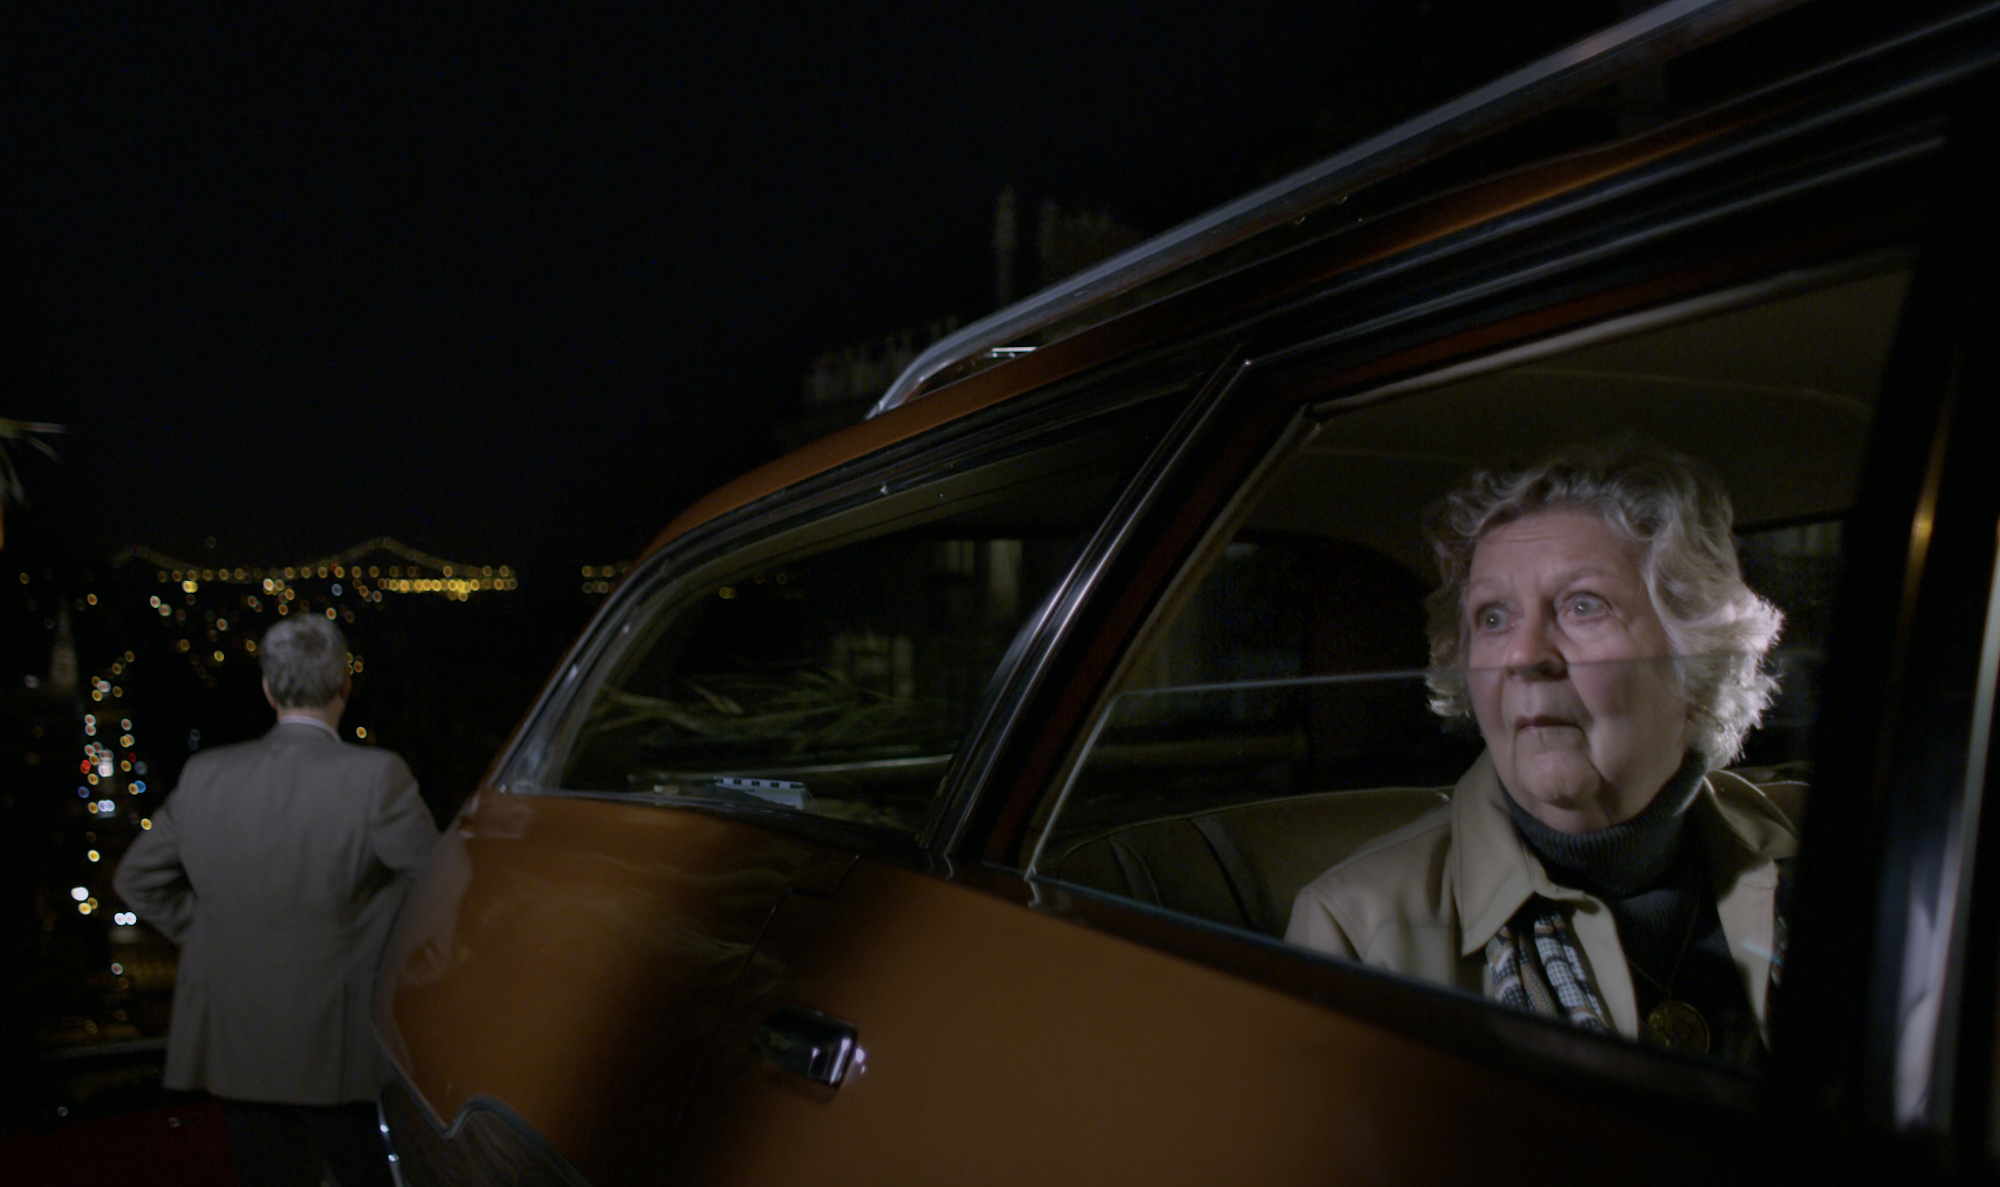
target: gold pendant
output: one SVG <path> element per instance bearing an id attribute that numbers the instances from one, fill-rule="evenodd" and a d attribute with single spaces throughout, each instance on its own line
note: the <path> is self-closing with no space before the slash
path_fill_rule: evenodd
<path id="1" fill-rule="evenodd" d="M 1710 1047 L 1710 1031 L 1705 1019 L 1694 1007 L 1684 1002 L 1668 999 L 1655 1006 L 1646 1016 L 1646 1033 L 1654 1043 L 1667 1049 L 1701 1055 L 1708 1054 Z"/>

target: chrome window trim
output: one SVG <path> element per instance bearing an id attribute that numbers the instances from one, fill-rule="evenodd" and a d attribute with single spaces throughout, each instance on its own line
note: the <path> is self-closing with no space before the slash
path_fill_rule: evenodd
<path id="1" fill-rule="evenodd" d="M 389 1095 L 397 1091 L 413 1102 L 438 1145 L 466 1156 L 488 1184 L 533 1182 L 545 1174 L 552 1174 L 568 1187 L 591 1187 L 590 1183 L 553 1144 L 504 1101 L 487 1094 L 474 1094 L 463 1101 L 449 1123 L 442 1121 L 429 1101 L 414 1087 L 405 1071 L 397 1066 L 390 1082 L 375 1096 L 376 1114 L 396 1183 L 405 1183 L 405 1167 L 411 1154 L 409 1134 L 399 1150 L 390 1121 Z M 540 1162 L 494 1165 L 481 1158 L 493 1151 L 459 1144 L 468 1123 L 480 1113 L 495 1118 L 509 1135 L 522 1144 L 520 1152 Z M 425 1166 L 419 1174 L 431 1179 L 440 1168 Z"/>
<path id="2" fill-rule="evenodd" d="M 1091 304 L 1162 277 L 1184 265 L 1296 219 L 1368 185 L 1512 124 L 1567 102 L 1598 87 L 1794 6 L 1799 0 L 1668 0 L 1591 36 L 1168 231 L 946 337 L 915 358 L 869 413 L 876 416 L 924 394 L 923 385 L 958 362 L 1010 345 L 1013 340 Z"/>
<path id="3" fill-rule="evenodd" d="M 1345 274 L 1293 304 L 1306 304 L 1383 278 L 1450 253 L 1474 248 L 1495 237 L 1518 232 L 1570 210 L 1603 205 L 1619 185 L 1658 183 L 1742 153 L 1755 152 L 1771 141 L 1795 137 L 1881 107 L 1945 88 L 1992 63 L 1999 49 L 1974 37 L 1953 41 L 1967 27 L 2000 18 L 2000 5 L 1987 4 L 1811 69 L 1708 111 L 1705 115 L 1767 98 L 1772 91 L 1812 84 L 1815 80 L 1914 46 L 1939 45 L 1948 56 L 1886 86 L 1867 88 L 1835 107 L 1813 106 L 1801 117 L 1780 117 L 1758 123 L 1749 138 L 1729 138 L 1670 156 L 1664 166 L 1641 166 L 1585 189 L 1485 223 L 1382 262 Z M 1241 203 L 1232 203 L 1042 292 L 942 340 L 912 363 L 871 415 L 929 393 L 919 389 L 947 369 L 992 350 L 975 342 L 1003 341 L 1054 322 L 1088 304 L 1161 277 L 1177 267 L 1230 246 L 1234 238 L 1178 255 L 1126 283 L 1084 291 L 1095 275 L 1142 264 L 1153 250 L 1175 248 L 1169 241 L 1205 220 L 1220 218 Z M 1801 164 L 1819 182 L 1836 180 L 1821 161 Z M 1407 320 L 1409 311 L 1401 311 L 1379 326 L 1351 327 L 1357 333 Z M 1853 162 L 1858 170 L 1894 162 L 1895 152 L 1879 160 Z M 1928 152 L 1935 144 L 1905 145 L 1905 151 Z M 1059 306 L 1041 310 L 1040 304 L 1060 299 Z M 1634 244 L 1612 245 L 1609 250 L 1629 250 Z M 1265 309 L 1249 320 L 1261 320 L 1272 311 Z M 904 386 L 910 390 L 906 397 L 894 398 Z M 1411 160 L 1397 163 L 1400 169 L 1419 162 Z M 1067 299 L 1075 287 L 1076 300 Z"/>

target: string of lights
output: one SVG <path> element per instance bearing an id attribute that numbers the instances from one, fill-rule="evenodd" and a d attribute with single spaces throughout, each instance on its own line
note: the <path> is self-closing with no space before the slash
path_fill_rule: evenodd
<path id="1" fill-rule="evenodd" d="M 461 601 L 476 592 L 518 589 L 517 573 L 509 566 L 472 566 L 433 556 L 386 536 L 373 538 L 343 552 L 298 564 L 243 567 L 205 566 L 180 560 L 141 546 L 126 548 L 114 560 L 114 566 L 134 558 L 154 566 L 158 582 L 178 584 L 189 594 L 202 582 L 259 586 L 266 594 L 282 592 L 288 582 L 317 580 L 349 583 L 376 602 L 382 593 L 411 594 L 438 594 Z M 377 552 L 396 559 L 386 564 L 361 562 Z"/>
<path id="2" fill-rule="evenodd" d="M 582 584 L 581 589 L 584 594 L 608 593 L 629 568 L 629 562 L 615 564 L 597 565 L 585 565 L 581 567 Z"/>
<path id="3" fill-rule="evenodd" d="M 478 593 L 518 590 L 518 574 L 511 566 L 469 565 L 421 552 L 389 537 L 377 537 L 340 553 L 299 564 L 238 567 L 196 565 L 144 547 L 125 548 L 113 561 L 115 567 L 138 561 L 153 568 L 153 592 L 146 593 L 148 609 L 170 623 L 179 636 L 171 644 L 209 686 L 214 684 L 215 670 L 230 661 L 232 653 L 254 658 L 263 625 L 296 612 L 323 613 L 328 619 L 353 624 L 357 613 L 396 595 L 435 595 L 462 603 Z M 355 671 L 361 671 L 365 662 L 358 653 L 353 659 Z"/>

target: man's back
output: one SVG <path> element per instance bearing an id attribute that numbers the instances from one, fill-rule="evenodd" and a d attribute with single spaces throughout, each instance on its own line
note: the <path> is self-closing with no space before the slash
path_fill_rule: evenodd
<path id="1" fill-rule="evenodd" d="M 182 946 L 166 1074 L 169 1088 L 204 1088 L 226 1098 L 302 1104 L 368 1100 L 387 1076 L 387 1066 L 368 1026 L 368 1005 L 375 962 L 408 882 L 427 856 L 437 834 L 406 765 L 392 753 L 339 743 L 330 728 L 288 719 L 257 740 L 191 758 L 176 791 L 121 864 L 116 885 L 128 904 Z"/>

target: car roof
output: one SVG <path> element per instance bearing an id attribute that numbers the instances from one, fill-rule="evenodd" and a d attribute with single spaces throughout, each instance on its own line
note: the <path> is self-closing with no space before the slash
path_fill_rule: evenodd
<path id="1" fill-rule="evenodd" d="M 1339 208 L 1352 195 L 1641 70 L 1797 4 L 1802 0 L 1670 0 L 1215 209 L 983 318 L 935 343 L 905 368 L 864 420 L 753 469 L 696 501 L 673 519 L 645 550 L 648 555 L 700 526 L 836 467 L 1094 366 L 1460 227 L 1588 183 L 1716 133 L 1722 125 L 1702 117 L 1524 168 L 1418 202 L 1363 227 Z M 1300 251 L 1333 241 L 1334 250 Z"/>

